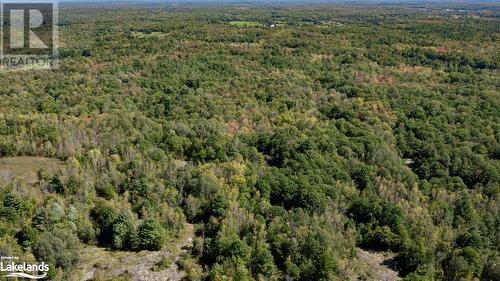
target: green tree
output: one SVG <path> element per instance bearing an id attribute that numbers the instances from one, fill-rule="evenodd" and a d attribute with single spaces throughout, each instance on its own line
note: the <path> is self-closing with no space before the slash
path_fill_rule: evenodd
<path id="1" fill-rule="evenodd" d="M 70 228 L 63 226 L 56 226 L 53 230 L 44 232 L 40 235 L 34 247 L 34 253 L 38 260 L 44 261 L 57 267 L 61 267 L 67 269 L 75 265 L 78 258 L 79 241 L 77 236 Z"/>
<path id="2" fill-rule="evenodd" d="M 138 228 L 137 233 L 138 244 L 138 248 L 141 249 L 156 251 L 161 249 L 166 239 L 166 234 L 164 229 L 158 221 L 152 219 L 144 221 Z"/>

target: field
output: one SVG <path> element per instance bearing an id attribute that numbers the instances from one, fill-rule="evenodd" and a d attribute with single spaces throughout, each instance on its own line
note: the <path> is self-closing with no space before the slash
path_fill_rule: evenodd
<path id="1" fill-rule="evenodd" d="M 41 171 L 53 175 L 62 168 L 63 162 L 57 159 L 46 158 L 42 157 L 8 157 L 6 158 L 0 158 L 0 180 L 3 184 L 7 184 L 16 179 L 31 184 L 35 183 L 39 178 L 38 173 Z"/>
<path id="2" fill-rule="evenodd" d="M 255 27 L 262 26 L 262 24 L 258 22 L 246 21 L 231 21 L 228 23 L 232 26 L 239 27 Z"/>
<path id="3" fill-rule="evenodd" d="M 0 222 L 0 252 L 27 262 L 42 261 L 50 265 L 49 280 L 162 280 L 167 278 L 191 280 L 412 280 L 479 281 L 500 280 L 500 75 L 499 6 L 488 3 L 359 5 L 355 4 L 248 5 L 80 4 L 60 5 L 59 69 L 0 72 Z"/>

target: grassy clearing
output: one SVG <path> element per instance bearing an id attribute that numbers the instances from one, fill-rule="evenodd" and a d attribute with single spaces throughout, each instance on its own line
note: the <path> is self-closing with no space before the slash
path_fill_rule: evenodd
<path id="1" fill-rule="evenodd" d="M 161 251 L 144 251 L 136 252 L 116 251 L 94 246 L 84 245 L 81 250 L 79 262 L 72 277 L 68 279 L 74 281 L 87 280 L 181 280 L 186 273 L 179 271 L 175 263 L 179 258 L 181 254 L 185 252 L 182 248 L 191 245 L 194 232 L 193 225 L 187 224 L 185 228 L 178 237 L 172 237 Z"/>
<path id="2" fill-rule="evenodd" d="M 401 279 L 396 271 L 389 266 L 392 262 L 395 256 L 393 253 L 385 252 L 371 252 L 360 249 L 359 248 L 356 260 L 354 264 L 355 271 L 358 275 L 357 280 L 389 281 L 397 281 Z"/>
<path id="3" fill-rule="evenodd" d="M 28 183 L 35 183 L 38 177 L 37 173 L 40 171 L 44 171 L 50 175 L 52 175 L 63 167 L 64 162 L 58 159 L 41 157 L 10 157 L 6 158 L 0 158 L 0 183 L 5 184 L 11 181 L 16 178 L 20 179 Z"/>
<path id="4" fill-rule="evenodd" d="M 171 267 L 174 262 L 175 262 L 175 258 L 172 256 L 165 256 L 157 263 L 151 268 L 152 271 L 157 272 L 165 270 Z"/>
<path id="5" fill-rule="evenodd" d="M 264 25 L 258 22 L 248 21 L 231 21 L 228 23 L 232 26 L 237 27 L 257 27 L 262 26 Z"/>
<path id="6" fill-rule="evenodd" d="M 158 37 L 158 38 L 162 37 L 166 37 L 168 35 L 162 32 L 155 32 L 147 33 L 143 32 L 133 31 L 131 34 L 133 38 L 141 38 L 154 37 Z"/>

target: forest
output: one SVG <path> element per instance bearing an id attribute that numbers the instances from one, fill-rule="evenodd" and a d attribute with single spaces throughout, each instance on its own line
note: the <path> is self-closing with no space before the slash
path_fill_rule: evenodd
<path id="1" fill-rule="evenodd" d="M 95 271 L 114 271 L 90 260 L 89 253 L 102 249 L 110 255 L 160 253 L 192 228 L 192 243 L 179 259 L 162 261 L 146 271 L 157 272 L 173 263 L 183 272 L 183 280 L 297 280 L 377 280 L 373 272 L 361 270 L 359 251 L 390 254 L 390 269 L 398 273 L 398 280 L 492 281 L 500 279 L 500 5 L 492 4 L 435 4 L 427 6 L 388 5 L 374 6 L 329 4 L 264 6 L 240 5 L 61 5 L 59 9 L 59 68 L 52 70 L 0 71 L 0 256 L 14 256 L 25 262 L 43 261 L 51 266 L 46 280 L 138 280 L 132 271 L 113 276 L 84 273 L 88 265 Z"/>

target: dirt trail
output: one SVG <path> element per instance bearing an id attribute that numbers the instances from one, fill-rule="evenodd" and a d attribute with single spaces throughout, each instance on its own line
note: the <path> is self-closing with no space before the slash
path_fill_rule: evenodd
<path id="1" fill-rule="evenodd" d="M 362 249 L 358 249 L 358 256 L 357 256 L 360 268 L 359 269 L 358 276 L 357 280 L 384 281 L 394 281 L 401 280 L 397 272 L 390 268 L 387 264 L 391 263 L 394 257 L 394 254 L 383 253 L 379 252 L 372 252 L 366 251 Z"/>
<path id="2" fill-rule="evenodd" d="M 186 252 L 186 249 L 192 246 L 194 231 L 194 226 L 186 223 L 186 227 L 179 237 L 167 244 L 162 250 L 153 252 L 151 251 L 129 252 L 119 251 L 111 251 L 107 249 L 93 246 L 86 246 L 82 249 L 79 262 L 71 280 L 109 280 L 114 278 L 121 277 L 125 280 L 142 281 L 158 280 L 159 281 L 181 281 L 186 274 L 179 269 L 176 263 L 180 258 L 181 254 Z M 150 269 L 164 259 L 172 260 L 170 267 L 157 271 L 153 271 Z"/>

